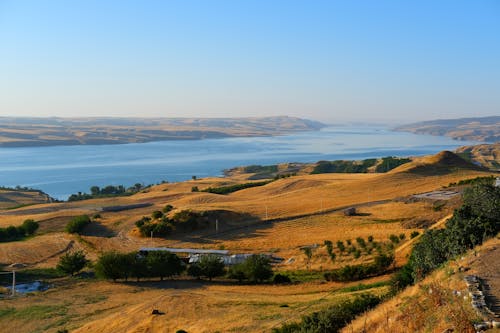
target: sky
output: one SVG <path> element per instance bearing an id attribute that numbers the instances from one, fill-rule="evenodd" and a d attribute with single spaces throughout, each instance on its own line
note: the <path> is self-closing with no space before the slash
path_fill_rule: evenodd
<path id="1" fill-rule="evenodd" d="M 0 116 L 34 116 L 219 117 L 289 115 L 332 122 L 353 121 L 371 121 L 406 122 L 432 119 L 500 115 L 500 1 L 494 0 L 347 1 L 241 0 L 116 1 L 108 0 L 42 1 L 0 0 Z"/>

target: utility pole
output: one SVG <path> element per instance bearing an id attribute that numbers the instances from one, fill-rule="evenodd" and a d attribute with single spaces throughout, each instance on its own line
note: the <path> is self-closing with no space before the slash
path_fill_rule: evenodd
<path id="1" fill-rule="evenodd" d="M 216 219 L 215 224 L 215 228 L 217 234 L 218 232 L 219 227 L 218 224 L 218 219 Z"/>
<path id="2" fill-rule="evenodd" d="M 12 297 L 16 296 L 15 295 L 15 291 L 16 279 L 16 275 L 14 269 L 12 272 L 13 277 L 12 278 Z"/>
<path id="3" fill-rule="evenodd" d="M 152 248 L 153 246 L 153 231 L 151 231 L 150 241 L 151 245 Z"/>

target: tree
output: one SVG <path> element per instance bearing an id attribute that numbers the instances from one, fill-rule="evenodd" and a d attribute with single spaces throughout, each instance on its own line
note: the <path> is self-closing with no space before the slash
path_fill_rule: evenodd
<path id="1" fill-rule="evenodd" d="M 146 263 L 151 276 L 159 276 L 162 282 L 164 277 L 169 277 L 180 274 L 185 268 L 182 262 L 175 254 L 165 251 L 153 251 L 147 254 Z"/>
<path id="2" fill-rule="evenodd" d="M 201 256 L 198 264 L 201 270 L 203 276 L 205 276 L 211 281 L 213 277 L 222 276 L 225 272 L 225 267 L 224 263 L 220 257 L 216 255 L 210 254 Z"/>
<path id="3" fill-rule="evenodd" d="M 142 278 L 147 277 L 149 274 L 147 265 L 146 258 L 140 255 L 136 252 L 132 252 L 128 254 L 129 258 L 128 259 L 130 263 L 130 272 L 131 276 L 135 277 L 138 281 Z"/>
<path id="4" fill-rule="evenodd" d="M 100 187 L 98 186 L 92 186 L 90 189 L 92 195 L 95 196 L 99 195 L 101 190 L 100 191 Z"/>
<path id="5" fill-rule="evenodd" d="M 198 263 L 194 263 L 190 265 L 187 270 L 188 275 L 189 275 L 198 279 L 202 276 L 203 276 L 203 272 L 199 264 Z"/>
<path id="6" fill-rule="evenodd" d="M 496 221 L 500 221 L 500 187 L 496 187 L 490 184 L 484 184 L 480 183 L 465 189 L 463 196 L 464 205 L 471 207 L 471 211 L 474 215 Z"/>
<path id="7" fill-rule="evenodd" d="M 115 281 L 118 279 L 128 277 L 128 273 L 130 268 L 129 257 L 125 254 L 123 254 L 113 251 L 102 254 L 99 258 L 95 266 L 95 270 L 98 276 Z"/>
<path id="8" fill-rule="evenodd" d="M 82 270 L 88 262 L 85 255 L 83 251 L 76 251 L 71 253 L 69 252 L 66 253 L 61 257 L 57 266 L 57 269 L 63 272 L 72 276 Z"/>
<path id="9" fill-rule="evenodd" d="M 246 279 L 247 279 L 247 276 L 245 272 L 245 267 L 243 263 L 239 263 L 241 264 L 237 264 L 230 267 L 228 271 L 228 277 L 231 279 L 235 279 L 241 282 Z"/>
<path id="10" fill-rule="evenodd" d="M 24 230 L 24 233 L 27 235 L 31 235 L 38 229 L 39 225 L 37 222 L 32 219 L 26 219 L 21 226 Z"/>
<path id="11" fill-rule="evenodd" d="M 304 253 L 306 256 L 306 266 L 309 271 L 310 268 L 310 261 L 312 257 L 313 253 L 311 248 L 310 247 L 306 247 L 302 249 Z"/>
<path id="12" fill-rule="evenodd" d="M 270 261 L 268 257 L 264 255 L 252 255 L 246 259 L 243 263 L 244 271 L 246 276 L 250 281 L 255 282 L 261 282 L 268 279 L 272 277 L 273 273 L 271 266 Z"/>

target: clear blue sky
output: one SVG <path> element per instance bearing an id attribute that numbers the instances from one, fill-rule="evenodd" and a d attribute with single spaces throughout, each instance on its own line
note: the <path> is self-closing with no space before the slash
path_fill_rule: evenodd
<path id="1" fill-rule="evenodd" d="M 362 1 L 275 1 L 271 0 L 129 1 L 49 1 L 0 0 L 0 116 L 172 116 L 201 117 L 291 115 L 330 121 L 384 119 L 404 122 L 424 119 L 500 115 L 500 0 Z"/>

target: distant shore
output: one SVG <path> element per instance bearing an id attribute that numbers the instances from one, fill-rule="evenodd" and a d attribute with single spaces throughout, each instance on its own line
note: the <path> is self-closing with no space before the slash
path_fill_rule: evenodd
<path id="1" fill-rule="evenodd" d="M 239 137 L 275 136 L 306 131 L 316 131 L 327 126 L 316 121 L 286 116 L 278 116 L 276 117 L 242 118 L 83 118 L 24 118 L 0 117 L 0 147 L 8 148 L 13 147 L 36 147 L 82 145 L 100 145 L 138 143 L 173 140 L 192 140 Z"/>

